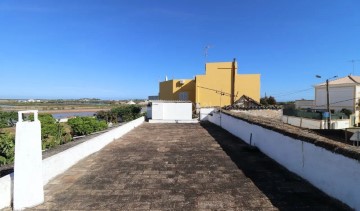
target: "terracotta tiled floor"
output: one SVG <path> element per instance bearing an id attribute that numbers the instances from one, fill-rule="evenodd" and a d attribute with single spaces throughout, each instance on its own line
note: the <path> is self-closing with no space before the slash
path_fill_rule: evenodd
<path id="1" fill-rule="evenodd" d="M 153 124 L 145 123 L 126 135 L 110 144 L 102 150 L 81 161 L 65 173 L 52 180 L 45 188 L 46 203 L 32 209 L 37 210 L 44 209 L 73 210 L 345 210 L 350 209 L 322 193 L 301 179 L 288 172 L 270 159 L 256 150 L 250 148 L 240 140 L 221 129 L 209 123 L 205 124 Z"/>

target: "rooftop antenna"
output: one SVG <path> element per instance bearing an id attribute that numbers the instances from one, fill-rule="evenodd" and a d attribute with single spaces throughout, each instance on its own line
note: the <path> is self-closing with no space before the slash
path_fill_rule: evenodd
<path id="1" fill-rule="evenodd" d="M 353 72 L 353 76 L 355 73 L 354 74 L 355 68 L 355 63 L 360 61 L 359 59 L 351 59 L 353 60 L 349 60 L 349 62 L 352 62 Z"/>
<path id="2" fill-rule="evenodd" d="M 207 62 L 208 52 L 209 49 L 213 47 L 212 45 L 207 45 L 207 47 L 206 45 L 204 49 L 205 53 L 205 64 Z"/>

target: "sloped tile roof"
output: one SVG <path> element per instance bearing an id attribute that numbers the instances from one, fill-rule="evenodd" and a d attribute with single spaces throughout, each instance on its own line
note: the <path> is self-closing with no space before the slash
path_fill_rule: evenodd
<path id="1" fill-rule="evenodd" d="M 351 75 L 344 77 L 329 81 L 329 85 L 338 85 L 349 84 L 354 85 L 359 84 L 360 86 L 360 76 L 349 76 Z M 321 83 L 314 86 L 325 86 L 326 84 L 326 82 L 323 82 L 325 83 Z"/>

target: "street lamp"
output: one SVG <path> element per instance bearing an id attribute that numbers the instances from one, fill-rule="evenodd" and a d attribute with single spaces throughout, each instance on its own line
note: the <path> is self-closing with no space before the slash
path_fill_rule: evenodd
<path id="1" fill-rule="evenodd" d="M 330 103 L 329 102 L 329 80 L 335 78 L 339 76 L 333 76 L 333 77 L 326 79 L 326 84 L 327 100 L 327 114 L 328 112 L 327 121 L 327 129 L 330 129 L 331 121 Z M 316 78 L 323 78 L 319 75 L 316 75 Z"/>

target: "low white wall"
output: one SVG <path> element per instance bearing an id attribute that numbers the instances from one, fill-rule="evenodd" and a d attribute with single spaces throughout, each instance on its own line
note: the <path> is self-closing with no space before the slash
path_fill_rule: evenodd
<path id="1" fill-rule="evenodd" d="M 208 119 L 208 115 L 216 109 L 214 108 L 200 108 L 200 113 L 199 111 L 200 115 L 199 114 L 200 118 L 200 121 L 207 121 Z"/>
<path id="2" fill-rule="evenodd" d="M 319 120 L 304 118 L 292 116 L 289 116 L 283 115 L 282 120 L 285 123 L 299 127 L 311 129 L 322 129 L 327 128 L 327 126 L 326 121 L 322 120 Z M 332 120 L 331 123 L 331 128 L 334 129 L 344 129 L 350 127 L 350 120 L 348 119 L 339 119 L 337 120 Z"/>
<path id="3" fill-rule="evenodd" d="M 333 123 L 335 124 L 334 128 L 338 129 L 342 129 L 349 128 L 350 126 L 350 120 L 348 119 L 344 119 L 346 120 L 337 120 Z"/>
<path id="4" fill-rule="evenodd" d="M 114 140 L 119 138 L 136 127 L 140 125 L 144 122 L 144 116 L 137 119 L 127 123 L 112 130 L 93 138 L 89 140 L 64 151 L 45 159 L 42 161 L 43 171 L 43 184 L 45 185 L 53 178 L 58 175 L 62 173 L 82 159 L 93 153 L 98 151 Z M 11 206 L 12 197 L 13 195 L 12 191 L 13 183 L 13 174 L 0 177 L 0 209 Z"/>
<path id="5" fill-rule="evenodd" d="M 301 118 L 294 117 L 290 117 L 290 115 L 287 120 L 287 123 L 291 125 L 298 126 L 302 125 L 301 124 Z"/>
<path id="6" fill-rule="evenodd" d="M 286 136 L 278 132 L 273 131 L 254 124 L 251 124 L 247 122 L 222 113 L 221 116 L 221 127 L 248 143 L 250 143 L 250 136 L 252 136 L 251 143 L 265 154 L 273 159 L 280 164 L 308 181 L 315 186 L 329 195 L 340 200 L 356 210 L 360 210 L 360 179 L 360 162 L 354 159 L 349 158 L 339 154 L 334 153 L 323 148 L 301 140 Z M 220 113 L 214 113 L 209 117 L 209 121 L 220 126 Z"/>
<path id="7" fill-rule="evenodd" d="M 318 120 L 316 120 L 304 118 L 301 119 L 301 123 L 300 127 L 312 129 L 321 129 L 325 127 L 323 127 L 324 121 Z"/>

